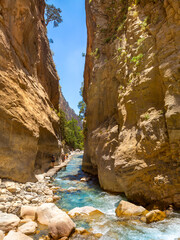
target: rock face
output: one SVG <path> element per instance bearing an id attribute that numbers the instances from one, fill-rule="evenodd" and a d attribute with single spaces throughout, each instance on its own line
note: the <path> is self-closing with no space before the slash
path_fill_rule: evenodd
<path id="1" fill-rule="evenodd" d="M 0 4 L 0 97 L 0 177 L 5 178 L 10 178 L 17 181 L 23 182 L 35 180 L 34 173 L 34 169 L 45 170 L 49 167 L 50 161 L 50 157 L 53 153 L 58 157 L 60 152 L 58 119 L 53 109 L 58 108 L 59 100 L 59 79 L 53 62 L 48 40 L 46 36 L 46 29 L 44 21 L 44 14 L 45 4 L 44 0 L 13 0 L 2 0 Z"/>
<path id="2" fill-rule="evenodd" d="M 180 67 L 179 63 L 180 47 L 180 2 L 176 0 L 153 1 L 149 0 L 132 1 L 86 0 L 88 39 L 85 70 L 84 99 L 87 105 L 86 124 L 86 135 L 85 152 L 83 162 L 83 170 L 98 175 L 101 186 L 106 190 L 117 192 L 124 192 L 129 199 L 141 205 L 146 205 L 157 201 L 162 207 L 172 203 L 176 207 L 180 207 L 179 185 L 180 181 L 180 84 Z"/>

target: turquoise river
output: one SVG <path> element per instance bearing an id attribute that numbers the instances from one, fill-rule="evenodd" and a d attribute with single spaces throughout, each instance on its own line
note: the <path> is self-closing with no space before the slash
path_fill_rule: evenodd
<path id="1" fill-rule="evenodd" d="M 76 207 L 88 206 L 92 206 L 98 209 L 103 212 L 105 216 L 95 220 L 89 222 L 85 220 L 84 221 L 80 220 L 75 221 L 77 226 L 86 228 L 87 230 L 91 229 L 95 233 L 101 233 L 104 235 L 99 239 L 104 240 L 171 240 L 180 239 L 180 213 L 174 213 L 168 218 L 163 221 L 156 223 L 148 224 L 133 220 L 128 220 L 117 218 L 115 214 L 115 210 L 118 204 L 121 199 L 126 199 L 124 196 L 111 194 L 106 192 L 101 189 L 97 180 L 97 179 L 83 172 L 81 169 L 82 159 L 82 155 L 74 155 L 68 165 L 58 173 L 55 179 L 54 183 L 62 189 L 56 194 L 59 194 L 61 198 L 57 204 L 60 208 L 67 211 L 72 209 Z M 90 176 L 91 180 L 87 182 L 81 182 L 80 179 L 84 177 L 88 177 Z"/>

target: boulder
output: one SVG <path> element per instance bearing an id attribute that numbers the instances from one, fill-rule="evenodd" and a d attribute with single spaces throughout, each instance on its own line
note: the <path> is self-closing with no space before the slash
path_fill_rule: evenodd
<path id="1" fill-rule="evenodd" d="M 13 214 L 9 214 L 0 212 L 0 230 L 7 232 L 13 229 L 18 226 L 19 222 L 20 222 L 20 218 Z"/>
<path id="2" fill-rule="evenodd" d="M 3 240 L 5 236 L 3 231 L 0 230 L 0 240 Z"/>
<path id="3" fill-rule="evenodd" d="M 22 206 L 21 209 L 20 216 L 23 218 L 28 219 L 35 220 L 36 218 L 37 207 L 30 206 L 24 205 L 26 206 Z"/>
<path id="4" fill-rule="evenodd" d="M 93 215 L 102 215 L 103 213 L 97 209 L 91 206 L 86 206 L 84 207 L 77 207 L 73 209 L 68 212 L 69 216 L 73 218 L 80 215 L 92 216 Z"/>
<path id="5" fill-rule="evenodd" d="M 27 236 L 24 234 L 20 232 L 16 232 L 12 230 L 12 232 L 11 230 L 8 234 L 3 240 L 32 240 L 32 238 L 28 236 Z"/>
<path id="6" fill-rule="evenodd" d="M 140 216 L 145 215 L 148 211 L 143 207 L 142 206 L 138 206 L 127 201 L 121 200 L 117 208 L 116 209 L 116 215 L 119 217 L 123 217 Z"/>
<path id="7" fill-rule="evenodd" d="M 72 232 L 74 230 L 76 226 L 75 224 L 67 214 L 60 214 L 62 215 L 58 215 L 51 219 L 48 226 L 50 235 L 56 240 L 57 239 L 64 237 L 68 237 Z"/>
<path id="8" fill-rule="evenodd" d="M 84 177 L 79 180 L 82 182 L 87 182 L 92 178 L 88 177 Z"/>
<path id="9" fill-rule="evenodd" d="M 23 233 L 29 235 L 27 234 L 31 234 L 35 233 L 38 226 L 36 222 L 30 221 L 26 223 L 19 227 L 18 230 Z"/>
<path id="10" fill-rule="evenodd" d="M 69 216 L 63 211 L 58 208 L 54 203 L 45 203 L 43 204 L 39 207 L 37 209 L 37 216 L 38 222 L 44 225 L 49 225 L 50 221 L 51 220 L 57 216 L 57 217 L 62 218 L 66 218 L 71 220 Z"/>
<path id="11" fill-rule="evenodd" d="M 160 221 L 164 220 L 166 217 L 166 216 L 165 212 L 158 210 L 153 210 L 149 212 L 146 214 L 146 223 L 148 223 Z"/>

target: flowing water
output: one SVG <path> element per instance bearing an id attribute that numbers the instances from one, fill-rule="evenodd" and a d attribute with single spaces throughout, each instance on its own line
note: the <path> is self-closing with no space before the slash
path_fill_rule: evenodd
<path id="1" fill-rule="evenodd" d="M 115 214 L 115 210 L 120 200 L 126 199 L 124 196 L 111 194 L 106 192 L 101 189 L 98 182 L 96 178 L 92 177 L 90 181 L 86 182 L 81 182 L 80 179 L 84 177 L 89 177 L 89 175 L 83 172 L 81 168 L 82 160 L 82 156 L 78 155 L 74 155 L 71 160 L 67 167 L 60 171 L 57 175 L 55 180 L 55 184 L 59 186 L 61 190 L 58 194 L 62 197 L 57 204 L 60 208 L 67 211 L 72 209 L 76 207 L 92 206 L 98 209 L 103 212 L 106 216 L 99 218 L 97 218 L 91 221 L 84 220 L 75 220 L 77 227 L 82 227 L 93 230 L 94 233 L 101 233 L 104 235 L 99 239 L 104 240 L 174 240 L 180 238 L 180 213 L 173 213 L 171 217 L 168 218 L 163 221 L 156 223 L 146 224 L 136 220 L 133 221 L 117 218 Z"/>

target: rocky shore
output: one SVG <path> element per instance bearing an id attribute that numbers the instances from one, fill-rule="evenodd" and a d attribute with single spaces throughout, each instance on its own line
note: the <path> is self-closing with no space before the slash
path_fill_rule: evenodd
<path id="1" fill-rule="evenodd" d="M 38 181 L 34 183 L 35 182 L 20 183 L 16 182 L 6 179 L 0 179 L 0 240 L 4 239 L 6 240 L 10 239 L 12 240 L 19 239 L 27 240 L 31 238 L 22 234 L 35 234 L 37 229 L 38 225 L 35 221 L 37 218 L 37 211 L 43 204 L 47 204 L 47 209 L 49 205 L 50 206 L 56 207 L 56 211 L 59 210 L 54 204 L 54 203 L 61 198 L 54 193 L 59 189 L 52 184 L 53 180 L 53 176 L 61 169 L 67 165 L 71 158 L 74 153 L 73 151 L 67 159 L 59 165 L 55 166 L 45 173 L 36 175 Z M 5 238 L 5 233 L 7 235 Z"/>

